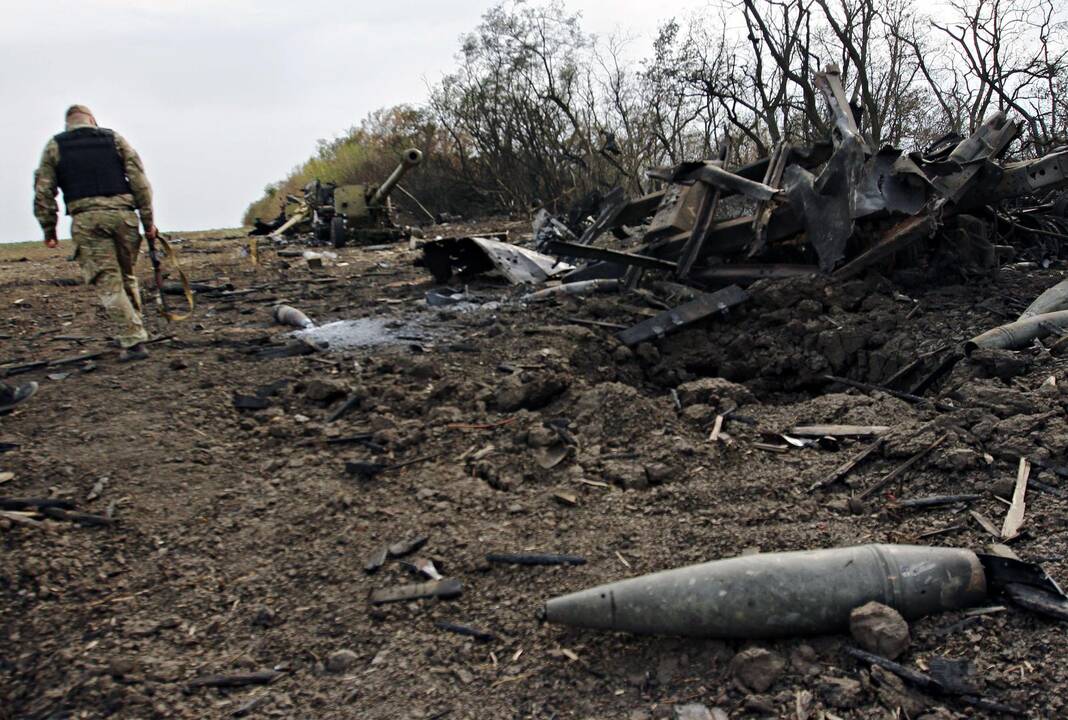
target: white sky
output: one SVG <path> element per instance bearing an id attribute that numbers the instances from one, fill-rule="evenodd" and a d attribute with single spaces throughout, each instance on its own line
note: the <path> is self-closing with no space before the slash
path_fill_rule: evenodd
<path id="1" fill-rule="evenodd" d="M 0 155 L 0 243 L 38 239 L 41 234 L 32 214 L 32 174 L 47 139 L 61 130 L 65 107 L 80 102 L 94 110 L 100 124 L 120 131 L 141 154 L 155 191 L 157 223 L 167 231 L 234 226 L 265 185 L 279 179 L 314 151 L 316 139 L 334 136 L 379 107 L 424 101 L 427 87 L 452 68 L 461 33 L 473 30 L 494 0 L 29 0 L 0 0 L 0 96 L 3 100 L 0 129 L 5 148 Z M 680 17 L 706 5 L 706 0 L 681 0 L 662 4 L 645 0 L 565 0 L 570 9 L 582 12 L 585 31 L 606 35 L 619 30 L 635 37 L 635 53 L 645 54 L 657 24 L 672 15 Z M 67 236 L 68 221 L 60 219 L 60 236 Z"/>

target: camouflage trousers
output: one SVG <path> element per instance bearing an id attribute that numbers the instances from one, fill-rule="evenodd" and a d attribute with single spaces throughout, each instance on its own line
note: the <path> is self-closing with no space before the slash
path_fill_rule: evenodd
<path id="1" fill-rule="evenodd" d="M 141 303 L 138 283 L 133 270 L 140 250 L 141 238 L 138 228 L 138 216 L 131 210 L 89 210 L 72 215 L 72 237 L 75 247 L 75 254 L 87 284 L 95 286 L 102 305 L 117 331 L 116 337 L 122 347 L 127 348 L 148 339 L 141 316 Z"/>

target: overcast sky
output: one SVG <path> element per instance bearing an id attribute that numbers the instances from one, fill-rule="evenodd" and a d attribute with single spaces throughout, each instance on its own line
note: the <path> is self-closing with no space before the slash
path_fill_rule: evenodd
<path id="1" fill-rule="evenodd" d="M 65 107 L 80 102 L 93 109 L 100 124 L 120 131 L 141 154 L 155 190 L 157 223 L 164 229 L 185 230 L 233 226 L 266 184 L 279 179 L 314 151 L 316 139 L 335 136 L 377 108 L 405 102 L 422 103 L 431 84 L 452 68 L 460 34 L 473 29 L 494 0 L 322 0 L 312 3 L 287 0 L 0 0 L 0 94 L 4 107 L 0 122 L 6 148 L 0 155 L 0 242 L 35 240 L 41 235 L 32 215 L 32 174 L 47 139 L 61 130 Z M 658 22 L 704 6 L 707 0 L 677 0 L 671 4 L 643 0 L 566 0 L 569 8 L 582 12 L 586 31 L 606 35 L 620 30 L 634 36 L 635 54 L 644 54 Z M 60 222 L 60 236 L 67 236 L 68 222 Z"/>

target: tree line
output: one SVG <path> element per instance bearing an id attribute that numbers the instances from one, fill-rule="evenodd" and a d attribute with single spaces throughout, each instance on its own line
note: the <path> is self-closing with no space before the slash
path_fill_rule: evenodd
<path id="1" fill-rule="evenodd" d="M 839 68 L 861 129 L 874 142 L 919 150 L 947 134 L 968 135 L 991 113 L 1003 109 L 1022 119 L 1025 130 L 1012 152 L 1029 158 L 1068 144 L 1068 6 L 1057 0 L 948 0 L 933 16 L 919 0 L 733 0 L 686 18 L 668 19 L 658 27 L 649 51 L 636 55 L 632 42 L 618 36 L 596 37 L 584 31 L 581 17 L 560 1 L 505 0 L 486 12 L 477 28 L 461 37 L 455 68 L 434 86 L 422 104 L 379 110 L 334 140 L 320 141 L 316 154 L 280 182 L 271 184 L 246 213 L 245 222 L 276 215 L 285 197 L 313 178 L 341 183 L 381 180 L 390 172 L 403 148 L 423 148 L 427 162 L 404 181 L 409 191 L 434 211 L 464 214 L 523 213 L 540 206 L 559 212 L 584 197 L 621 185 L 631 195 L 650 191 L 646 168 L 720 156 L 732 166 L 766 155 L 775 144 L 827 138 L 831 120 L 812 78 L 831 63 Z"/>

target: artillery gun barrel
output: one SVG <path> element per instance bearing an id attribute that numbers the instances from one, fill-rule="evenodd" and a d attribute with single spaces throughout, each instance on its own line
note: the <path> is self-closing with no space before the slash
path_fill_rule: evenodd
<path id="1" fill-rule="evenodd" d="M 370 205 L 378 205 L 383 203 L 393 189 L 410 169 L 421 163 L 423 155 L 421 151 L 415 148 L 411 148 L 403 153 L 402 161 L 382 185 L 379 187 L 371 198 Z"/>
<path id="2" fill-rule="evenodd" d="M 302 210 L 287 220 L 284 224 L 269 234 L 269 237 L 278 237 L 282 235 L 291 228 L 310 217 L 310 212 L 307 210 Z"/>

